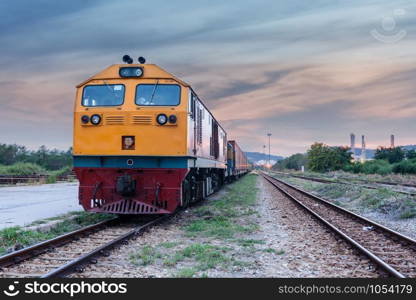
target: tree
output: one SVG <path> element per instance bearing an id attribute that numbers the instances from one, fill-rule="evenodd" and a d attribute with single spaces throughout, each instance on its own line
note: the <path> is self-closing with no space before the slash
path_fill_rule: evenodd
<path id="1" fill-rule="evenodd" d="M 405 153 L 401 147 L 388 148 L 384 147 L 380 147 L 376 149 L 374 156 L 375 159 L 380 159 L 385 160 L 392 164 L 392 163 L 396 163 L 401 161 L 405 158 Z"/>
<path id="2" fill-rule="evenodd" d="M 308 166 L 309 170 L 319 172 L 324 172 L 342 169 L 343 168 L 351 163 L 352 157 L 348 147 L 331 147 L 326 145 L 322 143 L 314 143 L 308 151 L 307 154 L 308 162 Z"/>
<path id="3" fill-rule="evenodd" d="M 17 162 L 26 159 L 28 152 L 24 146 L 20 146 L 15 144 L 11 145 L 4 144 L 0 144 L 0 165 L 9 165 Z"/>
<path id="4" fill-rule="evenodd" d="M 406 151 L 406 158 L 408 159 L 412 159 L 416 158 L 416 151 L 415 149 L 411 149 L 411 150 Z"/>
<path id="5" fill-rule="evenodd" d="M 7 166 L 15 164 L 19 162 L 24 162 L 36 164 L 48 170 L 57 170 L 67 166 L 72 166 L 72 148 L 66 151 L 57 150 L 57 149 L 50 150 L 45 147 L 47 146 L 41 146 L 37 151 L 33 151 L 29 150 L 24 146 L 14 144 L 12 145 L 4 144 L 0 144 L 0 165 L 5 165 Z"/>
<path id="6" fill-rule="evenodd" d="M 273 167 L 275 169 L 281 170 L 285 169 L 300 170 L 301 166 L 305 166 L 307 163 L 307 158 L 306 154 L 297 153 L 277 162 Z"/>

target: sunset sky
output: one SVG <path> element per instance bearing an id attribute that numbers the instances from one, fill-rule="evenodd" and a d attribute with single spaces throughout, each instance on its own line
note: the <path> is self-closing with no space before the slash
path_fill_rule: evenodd
<path id="1" fill-rule="evenodd" d="M 398 144 L 416 144 L 416 58 L 416 1 L 352 1 L 322 0 L 240 1 L 103 1 L 1 0 L 0 5 L 0 143 L 16 143 L 35 148 L 43 144 L 50 148 L 67 149 L 72 143 L 72 112 L 76 84 L 111 64 L 121 63 L 122 54 L 129 54 L 133 57 L 144 56 L 148 62 L 157 64 L 191 84 L 227 131 L 230 137 L 237 139 L 245 150 L 261 152 L 268 131 L 272 132 L 272 152 L 284 156 L 305 151 L 311 143 L 318 141 L 333 145 L 348 145 L 350 133 L 366 134 L 368 148 L 388 144 L 390 134 L 395 134 Z"/>

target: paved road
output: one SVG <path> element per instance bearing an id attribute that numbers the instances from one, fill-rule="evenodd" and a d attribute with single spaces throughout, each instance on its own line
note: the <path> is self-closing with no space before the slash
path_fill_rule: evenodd
<path id="1" fill-rule="evenodd" d="M 56 184 L 49 184 L 28 186 L 6 187 L 0 187 L 0 229 L 12 226 L 21 226 L 29 224 L 34 221 L 41 219 L 52 217 L 72 211 L 81 210 L 81 207 L 78 203 L 77 193 L 78 191 L 78 183 L 58 183 Z"/>

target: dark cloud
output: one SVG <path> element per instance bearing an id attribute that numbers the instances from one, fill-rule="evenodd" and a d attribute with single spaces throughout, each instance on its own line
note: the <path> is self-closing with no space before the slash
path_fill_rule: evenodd
<path id="1" fill-rule="evenodd" d="M 278 70 L 274 71 L 265 72 L 264 75 L 266 79 L 258 83 L 248 80 L 234 80 L 231 73 L 230 79 L 227 83 L 227 86 L 223 88 L 217 88 L 210 92 L 206 99 L 214 101 L 220 98 L 228 97 L 254 91 L 259 90 L 266 88 L 272 84 L 276 84 L 279 79 L 287 75 L 293 71 L 291 70 Z M 246 72 L 251 72 L 248 68 Z"/>

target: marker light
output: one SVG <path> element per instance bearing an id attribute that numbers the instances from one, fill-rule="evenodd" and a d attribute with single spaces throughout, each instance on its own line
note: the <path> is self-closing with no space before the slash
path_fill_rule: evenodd
<path id="1" fill-rule="evenodd" d="M 177 118 L 176 115 L 170 115 L 169 118 L 169 123 L 174 124 L 177 122 Z"/>
<path id="2" fill-rule="evenodd" d="M 120 77 L 139 77 L 143 75 L 143 69 L 138 67 L 122 67 L 121 69 L 120 67 L 119 73 Z"/>
<path id="3" fill-rule="evenodd" d="M 101 118 L 100 115 L 95 114 L 91 116 L 91 120 L 90 118 L 92 124 L 97 125 L 101 122 Z"/>
<path id="4" fill-rule="evenodd" d="M 84 114 L 81 118 L 81 122 L 84 124 L 87 124 L 88 123 L 90 119 L 89 120 L 89 116 L 85 115 Z"/>
<path id="5" fill-rule="evenodd" d="M 167 123 L 168 119 L 166 115 L 164 114 L 160 114 L 157 116 L 157 120 L 158 124 L 163 125 Z"/>

